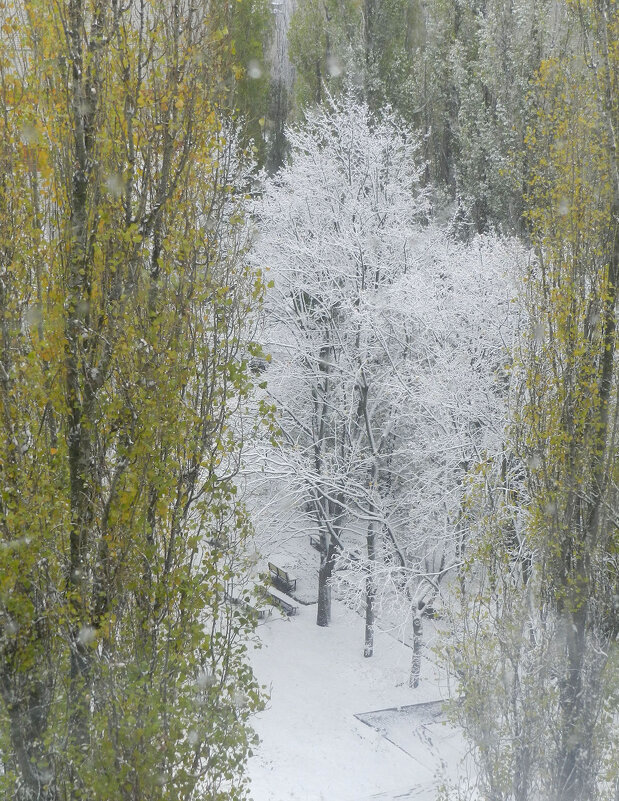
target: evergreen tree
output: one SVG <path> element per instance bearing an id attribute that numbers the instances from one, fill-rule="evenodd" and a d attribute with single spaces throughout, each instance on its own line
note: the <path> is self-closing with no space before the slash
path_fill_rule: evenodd
<path id="1" fill-rule="evenodd" d="M 356 79 L 362 20 L 357 2 L 353 0 L 303 0 L 299 5 L 292 19 L 289 34 L 289 47 L 290 57 L 296 71 L 295 99 L 299 110 L 308 105 L 319 104 L 325 100 L 328 92 L 334 94 L 344 86 L 344 75 L 349 82 Z M 362 73 L 357 78 L 362 82 Z"/>
<path id="2" fill-rule="evenodd" d="M 243 144 L 253 143 L 255 150 L 255 157 L 258 165 L 262 165 L 267 157 L 265 135 L 265 119 L 269 110 L 270 78 L 270 67 L 267 55 L 269 41 L 272 35 L 273 22 L 271 9 L 267 0 L 236 0 L 231 5 L 230 34 L 233 44 L 233 58 L 236 65 L 234 87 L 231 98 L 233 112 L 239 117 L 241 132 L 241 140 Z"/>

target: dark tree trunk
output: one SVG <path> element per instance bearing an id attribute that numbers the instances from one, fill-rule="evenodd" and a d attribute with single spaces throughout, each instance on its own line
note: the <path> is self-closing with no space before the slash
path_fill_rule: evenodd
<path id="1" fill-rule="evenodd" d="M 331 581 L 336 553 L 335 549 L 331 543 L 328 548 L 324 549 L 321 553 L 321 559 L 318 577 L 318 594 L 317 617 L 316 622 L 318 626 L 325 627 L 329 626 L 331 621 Z"/>
<path id="2" fill-rule="evenodd" d="M 22 782 L 14 801 L 55 801 L 59 797 L 52 767 L 52 758 L 41 738 L 47 730 L 47 723 L 53 679 L 50 671 L 44 671 L 44 679 L 38 679 L 28 674 L 24 675 L 10 676 L 8 671 L 3 671 L 0 675 L 0 695 L 5 703 L 8 714 L 12 749 L 12 757 L 18 768 Z"/>
<path id="3" fill-rule="evenodd" d="M 68 693 L 69 723 L 69 743 L 72 750 L 72 798 L 81 797 L 77 755 L 85 758 L 89 743 L 89 689 L 92 655 L 87 633 L 90 627 L 87 595 L 91 573 L 88 556 L 92 510 L 92 440 L 90 431 L 95 403 L 95 385 L 90 379 L 89 365 L 91 342 L 83 333 L 91 328 L 89 317 L 92 263 L 92 230 L 97 222 L 90 208 L 96 205 L 96 189 L 91 186 L 95 160 L 97 112 L 101 87 L 100 52 L 103 43 L 104 3 L 95 4 L 87 43 L 84 37 L 87 26 L 85 6 L 79 0 L 71 0 L 66 34 L 71 66 L 71 101 L 74 153 L 74 165 L 69 196 L 71 235 L 68 264 L 68 299 L 66 321 L 66 375 L 65 382 L 68 412 L 68 428 L 67 437 L 71 507 L 70 554 L 67 582 L 70 599 L 70 681 Z"/>
<path id="4" fill-rule="evenodd" d="M 565 636 L 566 670 L 560 686 L 559 695 L 561 714 L 561 736 L 554 801 L 588 801 L 596 797 L 596 748 L 594 735 L 600 702 L 601 673 L 605 659 L 588 630 L 586 605 L 566 617 L 564 625 Z"/>
<path id="5" fill-rule="evenodd" d="M 420 682 L 421 662 L 421 653 L 423 645 L 423 624 L 421 615 L 417 611 L 413 620 L 413 644 L 411 664 L 411 669 L 409 679 L 409 686 L 413 688 L 417 688 Z"/>
<path id="6" fill-rule="evenodd" d="M 375 531 L 374 520 L 369 521 L 367 535 L 367 552 L 368 560 L 366 572 L 366 603 L 365 626 L 365 636 L 364 657 L 368 658 L 373 656 L 374 644 L 375 614 L 375 598 L 376 594 L 375 575 Z"/>
<path id="7" fill-rule="evenodd" d="M 279 171 L 285 164 L 288 145 L 285 131 L 289 108 L 289 99 L 288 90 L 282 79 L 271 82 L 270 93 L 271 97 L 269 108 L 272 134 L 268 146 L 266 165 L 267 170 L 271 175 Z"/>

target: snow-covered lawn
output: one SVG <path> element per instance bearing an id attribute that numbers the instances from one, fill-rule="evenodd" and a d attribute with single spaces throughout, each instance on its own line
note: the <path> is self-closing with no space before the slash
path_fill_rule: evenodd
<path id="1" fill-rule="evenodd" d="M 282 618 L 277 611 L 258 628 L 262 647 L 254 652 L 252 659 L 257 678 L 270 689 L 269 707 L 254 720 L 262 744 L 250 762 L 253 801 L 365 801 L 371 799 L 415 798 L 419 801 L 433 801 L 444 770 L 441 763 L 447 763 L 451 774 L 463 749 L 457 732 L 427 716 L 428 707 L 412 710 L 399 708 L 443 698 L 447 691 L 438 671 L 426 660 L 422 685 L 414 691 L 407 686 L 411 650 L 387 634 L 377 633 L 374 658 L 363 658 L 363 619 L 334 600 L 332 625 L 327 629 L 315 626 L 316 605 L 301 606 L 297 618 Z M 355 715 L 390 709 L 362 722 Z"/>

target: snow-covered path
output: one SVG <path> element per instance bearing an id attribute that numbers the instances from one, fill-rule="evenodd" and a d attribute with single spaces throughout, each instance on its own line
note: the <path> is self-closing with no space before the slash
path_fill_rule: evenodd
<path id="1" fill-rule="evenodd" d="M 250 762 L 253 801 L 390 801 L 398 799 L 435 800 L 437 779 L 442 775 L 441 763 L 455 764 L 462 746 L 456 733 L 438 722 L 407 717 L 402 707 L 439 699 L 446 694 L 438 673 L 428 662 L 421 688 L 412 691 L 407 685 L 411 651 L 388 635 L 378 633 L 374 658 L 363 658 L 363 621 L 354 613 L 334 601 L 333 623 L 326 629 L 315 626 L 315 606 L 300 607 L 299 616 L 285 620 L 276 613 L 259 627 L 262 648 L 254 653 L 252 661 L 259 680 L 270 688 L 271 699 L 267 708 L 254 722 L 263 743 Z"/>

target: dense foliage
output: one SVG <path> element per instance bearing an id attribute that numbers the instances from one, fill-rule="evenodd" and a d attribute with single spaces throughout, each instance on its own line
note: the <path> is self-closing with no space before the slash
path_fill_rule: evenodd
<path id="1" fill-rule="evenodd" d="M 307 467 L 317 447 L 332 452 L 327 473 L 338 541 L 358 537 L 347 563 L 347 582 L 355 573 L 369 621 L 376 598 L 376 577 L 387 586 L 406 569 L 425 590 L 412 592 L 414 643 L 420 630 L 418 601 L 434 600 L 450 556 L 424 562 L 419 544 L 439 541 L 429 532 L 439 530 L 436 497 L 442 499 L 443 541 L 452 543 L 459 582 L 448 582 L 442 598 L 448 608 L 453 648 L 448 651 L 462 694 L 457 716 L 475 745 L 480 792 L 488 799 L 527 799 L 532 795 L 566 801 L 616 797 L 617 599 L 617 314 L 619 182 L 617 163 L 617 7 L 612 0 L 437 2 L 371 0 L 335 6 L 299 1 L 290 29 L 290 53 L 297 70 L 295 110 L 306 131 L 315 125 L 314 103 L 332 107 L 333 98 L 356 93 L 379 118 L 389 119 L 393 109 L 419 137 L 419 182 L 433 206 L 416 231 L 441 276 L 456 287 L 458 278 L 441 261 L 441 240 L 429 234 L 440 218 L 450 222 L 442 237 L 469 240 L 476 231 L 517 232 L 531 253 L 522 261 L 515 337 L 495 348 L 487 321 L 475 316 L 475 287 L 467 284 L 463 331 L 455 314 L 446 327 L 473 367 L 476 359 L 466 351 L 469 330 L 479 332 L 481 351 L 496 353 L 495 364 L 482 363 L 468 387 L 474 398 L 492 375 L 496 386 L 462 429 L 464 396 L 455 403 L 441 377 L 446 341 L 431 293 L 442 291 L 410 247 L 416 293 L 405 292 L 398 280 L 398 297 L 359 292 L 335 278 L 345 264 L 379 264 L 381 280 L 393 263 L 390 249 L 364 244 L 373 226 L 362 206 L 374 193 L 355 192 L 355 170 L 368 177 L 373 169 L 354 151 L 361 134 L 345 131 L 337 141 L 349 155 L 348 173 L 327 161 L 336 150 L 326 132 L 299 147 L 296 133 L 290 133 L 293 165 L 266 195 L 303 197 L 305 213 L 294 222 L 294 203 L 286 200 L 274 225 L 284 241 L 264 257 L 285 271 L 289 297 L 320 294 L 321 303 L 307 304 L 289 320 L 291 331 L 325 324 L 324 273 L 337 336 L 323 330 L 313 346 L 296 332 L 292 349 L 307 365 L 298 375 L 286 363 L 282 409 L 286 439 L 297 448 L 295 469 L 310 487 L 320 485 L 327 461 Z M 387 379 L 407 388 L 389 415 L 393 398 L 364 332 L 347 334 L 349 319 L 380 324 L 380 344 L 389 363 Z M 410 236 L 410 215 L 418 201 L 411 197 L 389 242 Z M 339 433 L 309 423 L 322 408 L 341 420 Z M 455 433 L 463 453 L 451 485 L 445 481 Z M 390 340 L 404 302 L 412 329 Z M 359 557 L 359 531 L 373 529 L 364 559 Z M 392 470 L 397 479 L 378 481 L 370 466 L 377 457 L 382 473 Z M 370 542 L 377 529 L 388 543 L 383 553 Z M 374 415 L 363 433 L 364 397 Z M 493 435 L 481 442 L 478 432 L 490 419 Z M 326 204 L 322 186 L 340 180 Z M 300 409 L 304 395 L 314 398 L 314 412 Z M 458 255 L 466 275 L 472 271 L 464 248 Z M 356 205 L 348 223 L 348 182 Z M 424 343 L 423 312 L 433 317 Z M 384 200 L 379 211 L 387 221 L 392 209 Z M 412 456 L 415 444 L 433 461 Z M 415 543 L 415 556 L 410 563 L 405 543 Z M 386 437 L 394 451 L 381 454 Z M 382 557 L 389 571 L 375 572 Z M 361 311 L 371 297 L 371 314 Z M 423 379 L 429 365 L 433 383 Z"/>
<path id="2" fill-rule="evenodd" d="M 613 3 L 570 3 L 578 13 L 573 26 L 582 50 L 562 59 L 550 58 L 541 62 L 533 90 L 537 114 L 527 133 L 527 157 L 532 165 L 525 200 L 534 253 L 522 287 L 522 304 L 528 318 L 528 328 L 515 352 L 516 390 L 512 403 L 509 467 L 495 473 L 494 503 L 481 523 L 485 530 L 471 567 L 472 584 L 463 595 L 462 636 L 452 653 L 464 695 L 460 718 L 476 745 L 481 784 L 486 798 L 520 801 L 535 795 L 559 801 L 617 798 L 617 637 L 619 633 L 617 510 L 619 506 L 617 464 L 617 293 L 619 249 L 619 192 L 615 144 L 617 132 L 617 12 Z"/>
<path id="3" fill-rule="evenodd" d="M 618 801 L 618 638 L 619 634 L 617 287 L 619 280 L 619 21 L 616 0 L 126 0 L 4 0 L 0 10 L 0 792 L 19 801 L 234 799 L 245 795 L 244 765 L 253 742 L 248 720 L 261 701 L 244 653 L 255 615 L 239 588 L 253 583 L 246 544 L 253 530 L 237 481 L 250 422 L 256 460 L 246 463 L 279 490 L 279 499 L 255 526 L 281 532 L 289 511 L 311 531 L 319 554 L 317 623 L 329 625 L 331 586 L 366 617 L 364 654 L 372 657 L 376 625 L 400 626 L 411 634 L 411 685 L 419 683 L 424 620 L 441 614 L 445 656 L 459 687 L 454 715 L 473 745 L 477 794 L 488 801 Z M 445 788 L 455 798 L 469 790 Z"/>
<path id="4" fill-rule="evenodd" d="M 220 81 L 233 61 L 225 8 L 213 12 L 209 3 L 68 1 L 3 3 L 0 9 L 0 426 L 1 524 L 0 583 L 0 786 L 3 797 L 21 799 L 144 799 L 235 798 L 243 791 L 242 768 L 252 740 L 246 721 L 259 696 L 243 656 L 251 619 L 225 604 L 226 583 L 244 571 L 242 545 L 250 527 L 232 481 L 239 462 L 235 412 L 250 390 L 246 356 L 250 345 L 252 310 L 261 295 L 260 277 L 247 267 L 243 200 L 237 188 L 243 165 L 218 113 Z"/>

